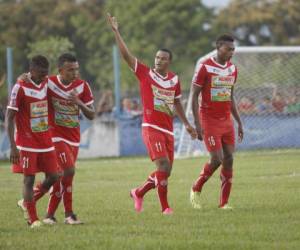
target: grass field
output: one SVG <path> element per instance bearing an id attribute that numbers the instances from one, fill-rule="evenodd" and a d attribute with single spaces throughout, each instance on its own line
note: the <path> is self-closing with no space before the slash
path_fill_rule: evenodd
<path id="1" fill-rule="evenodd" d="M 204 206 L 202 210 L 193 210 L 189 203 L 189 191 L 192 183 L 198 175 L 207 157 L 179 160 L 175 161 L 172 176 L 169 182 L 169 201 L 175 212 L 172 216 L 163 216 L 160 212 L 159 202 L 155 191 L 150 192 L 145 198 L 144 213 L 136 214 L 133 209 L 133 203 L 129 196 L 129 190 L 142 183 L 153 168 L 152 163 L 146 158 L 122 158 L 79 161 L 75 182 L 74 205 L 75 211 L 86 224 L 79 226 L 68 226 L 63 224 L 63 211 L 61 206 L 56 216 L 60 223 L 54 226 L 45 226 L 37 230 L 30 230 L 26 224 L 16 204 L 21 195 L 22 176 L 10 174 L 9 163 L 0 162 L 0 222 L 0 249 L 65 249 L 216 249 L 237 249 L 242 250 L 251 249 L 300 249 L 300 150 L 288 150 L 286 151 L 251 153 L 240 153 L 236 154 L 233 188 L 230 203 L 235 209 L 231 211 L 224 211 L 217 208 L 220 188 L 219 173 L 215 173 L 204 188 L 202 196 Z M 38 204 L 40 218 L 44 215 L 48 197 L 44 197 Z M 41 180 L 41 175 L 36 178 Z"/>

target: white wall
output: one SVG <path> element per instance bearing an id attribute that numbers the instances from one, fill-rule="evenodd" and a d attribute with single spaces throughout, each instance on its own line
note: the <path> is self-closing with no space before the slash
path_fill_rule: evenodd
<path id="1" fill-rule="evenodd" d="M 96 119 L 92 124 L 92 126 L 90 127 L 81 134 L 81 144 L 79 150 L 79 154 L 78 158 L 83 158 L 104 157 L 119 156 L 120 148 L 118 127 L 117 123 L 112 121 L 108 122 L 104 122 L 98 119 Z"/>

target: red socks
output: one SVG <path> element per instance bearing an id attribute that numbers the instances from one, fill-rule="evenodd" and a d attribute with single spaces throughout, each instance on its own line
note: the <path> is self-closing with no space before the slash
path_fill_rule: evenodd
<path id="1" fill-rule="evenodd" d="M 210 167 L 209 163 L 206 163 L 199 177 L 194 184 L 192 188 L 194 192 L 201 192 L 203 186 L 207 180 L 211 177 L 215 170 L 214 169 Z"/>
<path id="2" fill-rule="evenodd" d="M 47 215 L 50 216 L 54 216 L 54 215 L 61 200 L 62 196 L 62 192 L 63 188 L 61 184 L 61 179 L 55 183 L 50 190 L 50 196 L 48 204 Z"/>
<path id="3" fill-rule="evenodd" d="M 168 175 L 166 172 L 162 171 L 156 171 L 152 173 L 151 173 L 146 181 L 142 186 L 137 189 L 136 190 L 136 195 L 141 198 L 150 190 L 155 188 L 157 185 L 157 190 L 162 210 L 163 211 L 167 208 L 169 208 L 168 200 L 167 200 L 168 180 Z"/>
<path id="4" fill-rule="evenodd" d="M 34 221 L 38 220 L 38 216 L 37 215 L 35 202 L 34 200 L 32 201 L 24 201 L 23 205 L 27 208 L 27 212 L 29 217 L 29 222 L 31 225 Z"/>
<path id="5" fill-rule="evenodd" d="M 169 205 L 167 199 L 168 175 L 166 172 L 162 171 L 156 171 L 156 174 L 155 174 L 157 182 L 157 189 L 159 198 L 161 205 L 162 211 L 163 211 L 167 208 L 169 208 Z"/>
<path id="6" fill-rule="evenodd" d="M 151 173 L 145 183 L 140 187 L 136 190 L 136 195 L 141 198 L 150 190 L 154 188 L 155 188 L 155 173 L 157 172 L 152 172 L 154 173 Z"/>
<path id="7" fill-rule="evenodd" d="M 62 182 L 63 191 L 63 195 L 62 193 L 63 199 L 63 200 L 65 211 L 66 214 L 71 213 L 72 213 L 72 189 L 73 175 L 71 176 L 66 176 L 62 177 L 61 184 Z"/>
<path id="8" fill-rule="evenodd" d="M 42 183 L 39 182 L 34 188 L 33 190 L 34 194 L 34 200 L 35 202 L 39 200 L 44 194 L 48 192 L 49 191 L 42 186 Z"/>
<path id="9" fill-rule="evenodd" d="M 220 205 L 219 206 L 221 207 L 228 203 L 229 196 L 231 191 L 232 181 L 233 172 L 232 169 L 226 169 L 222 167 L 220 175 L 221 181 L 222 182 L 221 187 L 220 201 Z"/>

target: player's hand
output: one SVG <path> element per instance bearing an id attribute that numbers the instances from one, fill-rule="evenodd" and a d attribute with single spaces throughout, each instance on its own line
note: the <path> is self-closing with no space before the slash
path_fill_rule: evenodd
<path id="1" fill-rule="evenodd" d="M 239 143 L 242 142 L 244 135 L 244 133 L 242 125 L 240 125 L 242 124 L 238 125 L 238 141 Z"/>
<path id="2" fill-rule="evenodd" d="M 68 99 L 74 104 L 80 105 L 81 104 L 81 100 L 79 99 L 77 91 L 75 89 L 73 90 L 69 93 L 69 97 Z"/>
<path id="3" fill-rule="evenodd" d="M 20 155 L 19 156 L 19 151 L 16 146 L 12 146 L 10 152 L 10 162 L 14 164 L 18 164 L 19 163 L 19 159 Z"/>
<path id="4" fill-rule="evenodd" d="M 107 13 L 107 19 L 109 23 L 110 24 L 113 31 L 117 31 L 118 29 L 118 24 L 116 18 L 109 13 Z"/>
<path id="5" fill-rule="evenodd" d="M 18 75 L 17 81 L 24 81 L 28 82 L 31 81 L 31 74 L 29 73 L 25 73 L 21 74 L 19 77 Z"/>
<path id="6" fill-rule="evenodd" d="M 201 141 L 203 140 L 203 130 L 201 126 L 196 126 L 196 130 L 198 139 Z"/>
<path id="7" fill-rule="evenodd" d="M 197 138 L 198 137 L 197 132 L 190 124 L 186 125 L 185 127 L 187 131 L 190 135 L 193 140 Z"/>

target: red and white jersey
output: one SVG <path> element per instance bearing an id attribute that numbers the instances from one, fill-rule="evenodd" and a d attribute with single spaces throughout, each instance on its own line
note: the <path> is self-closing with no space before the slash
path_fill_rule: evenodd
<path id="1" fill-rule="evenodd" d="M 177 75 L 172 72 L 168 72 L 167 76 L 164 77 L 159 74 L 147 66 L 141 63 L 136 60 L 135 69 L 135 73 L 140 82 L 140 86 L 141 98 L 143 106 L 143 121 L 142 126 L 148 126 L 166 133 L 173 135 L 173 126 L 174 106 L 174 102 L 175 98 L 181 98 L 181 93 L 180 82 Z"/>
<path id="2" fill-rule="evenodd" d="M 214 58 L 210 58 L 197 66 L 193 79 L 192 83 L 202 87 L 202 98 L 200 108 L 200 112 L 203 117 L 208 116 L 220 119 L 226 119 L 230 117 L 231 111 L 231 94 L 232 88 L 236 81 L 237 77 L 237 70 L 236 66 L 229 61 L 224 65 L 217 63 Z"/>
<path id="3" fill-rule="evenodd" d="M 32 82 L 19 81 L 14 86 L 12 90 L 9 104 L 7 108 L 17 111 L 15 119 L 16 125 L 16 142 L 17 148 L 24 151 L 37 152 L 46 152 L 54 150 L 54 147 L 51 138 L 51 134 L 48 128 L 48 113 L 47 90 L 47 80 L 38 85 L 31 81 Z"/>
<path id="4" fill-rule="evenodd" d="M 52 76 L 48 78 L 48 89 L 49 111 L 49 115 L 50 123 L 52 130 L 52 141 L 54 142 L 63 141 L 73 146 L 79 146 L 80 142 L 80 126 L 79 117 L 80 111 L 78 105 L 74 104 L 68 99 L 70 94 L 74 89 L 77 93 L 79 98 L 84 104 L 89 105 L 94 102 L 92 93 L 88 83 L 86 81 L 79 79 L 74 80 L 68 85 L 64 85 L 61 81 L 59 76 Z"/>

